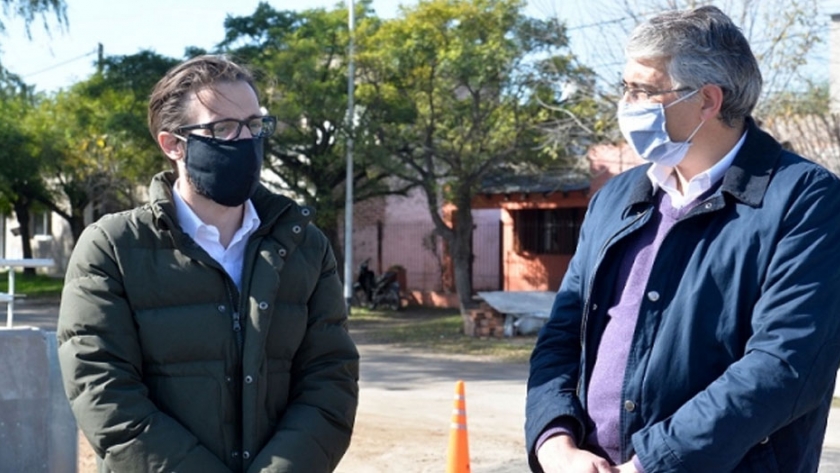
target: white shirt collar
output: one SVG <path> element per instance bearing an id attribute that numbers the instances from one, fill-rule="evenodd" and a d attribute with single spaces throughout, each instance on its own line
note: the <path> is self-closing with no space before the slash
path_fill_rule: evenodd
<path id="1" fill-rule="evenodd" d="M 717 182 L 721 180 L 726 171 L 731 165 L 735 157 L 745 141 L 746 135 L 745 131 L 731 150 L 720 160 L 707 170 L 693 177 L 688 183 L 682 194 L 677 187 L 677 180 L 674 167 L 662 165 L 655 163 L 648 169 L 647 175 L 651 182 L 655 191 L 661 188 L 671 197 L 672 207 L 679 209 L 690 203 L 714 186 Z"/>
<path id="2" fill-rule="evenodd" d="M 222 246 L 220 240 L 220 234 L 217 228 L 202 221 L 193 210 L 183 199 L 178 190 L 177 181 L 172 192 L 178 221 L 182 229 L 186 233 L 215 260 L 222 266 L 237 286 L 241 289 L 241 275 L 244 259 L 245 248 L 249 237 L 259 228 L 260 220 L 251 199 L 247 200 L 244 205 L 244 212 L 241 227 L 236 231 L 227 248 Z"/>
<path id="3" fill-rule="evenodd" d="M 203 232 L 208 231 L 215 234 L 218 242 L 218 230 L 215 226 L 204 223 L 200 218 L 193 210 L 183 199 L 178 190 L 178 182 L 176 181 L 172 191 L 178 221 L 183 231 L 195 239 L 199 232 Z M 242 225 L 235 235 L 231 243 L 232 245 L 237 238 L 238 234 L 243 231 L 249 235 L 259 227 L 260 221 L 259 217 L 251 200 L 249 198 L 245 203 Z"/>

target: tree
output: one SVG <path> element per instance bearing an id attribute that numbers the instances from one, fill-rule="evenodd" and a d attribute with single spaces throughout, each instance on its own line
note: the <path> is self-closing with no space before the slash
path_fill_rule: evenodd
<path id="1" fill-rule="evenodd" d="M 27 137 L 21 129 L 18 121 L 23 119 L 27 107 L 26 96 L 31 90 L 16 75 L 12 74 L 0 65 L 0 88 L 2 88 L 2 113 L 0 137 L 0 162 L 0 195 L 0 199 L 5 200 L 15 212 L 20 228 L 24 258 L 31 258 L 32 254 L 29 230 L 29 211 L 33 201 L 32 196 L 44 193 L 43 182 L 37 174 L 38 163 L 26 159 L 24 152 L 28 143 Z M 59 27 L 67 24 L 65 0 L 0 0 L 2 7 L 2 16 L 6 18 L 17 17 L 24 19 L 27 35 L 30 35 L 30 25 L 38 18 L 42 19 L 45 30 L 49 31 L 48 13 L 53 12 Z M 5 32 L 5 24 L 0 19 L 0 33 Z M 28 268 L 23 271 L 27 274 L 34 274 L 34 268 Z"/>
<path id="2" fill-rule="evenodd" d="M 267 110 L 278 117 L 279 128 L 266 147 L 265 168 L 274 176 L 266 184 L 316 207 L 318 225 L 325 232 L 340 259 L 341 247 L 338 232 L 338 217 L 344 206 L 346 170 L 347 112 L 347 78 L 348 18 L 346 9 L 311 9 L 300 12 L 275 10 L 266 3 L 261 3 L 253 15 L 245 17 L 230 17 L 225 20 L 226 37 L 219 47 L 254 68 Z M 370 135 L 360 131 L 355 134 L 354 173 L 354 202 L 391 193 L 405 193 L 405 188 L 389 189 L 384 182 L 387 175 L 373 165 L 369 155 L 377 152 L 375 144 L 366 138 Z M 360 27 L 374 28 L 378 21 L 371 14 L 369 1 L 358 4 L 357 15 Z M 364 129 L 365 117 L 363 112 L 357 118 L 357 128 Z"/>
<path id="3" fill-rule="evenodd" d="M 424 0 L 411 9 L 404 9 L 401 18 L 385 22 L 377 31 L 360 39 L 359 63 L 360 67 L 359 101 L 371 115 L 373 135 L 388 153 L 381 164 L 401 179 L 423 189 L 436 230 L 446 243 L 453 262 L 455 284 L 463 312 L 471 306 L 472 287 L 470 274 L 472 230 L 472 201 L 483 179 L 493 171 L 505 166 L 520 168 L 530 163 L 539 167 L 575 152 L 570 146 L 546 147 L 540 128 L 555 119 L 546 104 L 564 114 L 586 113 L 586 107 L 570 112 L 566 105 L 562 86 L 585 81 L 586 71 L 574 69 L 562 26 L 554 20 L 544 21 L 526 17 L 522 12 L 524 2 L 516 0 Z M 455 207 L 450 218 L 443 214 L 445 202 Z"/>
<path id="4" fill-rule="evenodd" d="M 148 183 L 153 174 L 163 169 L 165 162 L 148 132 L 146 121 L 147 98 L 157 80 L 178 61 L 145 51 L 133 55 L 108 57 L 103 62 L 103 68 L 90 78 L 52 96 L 43 98 L 28 122 L 32 135 L 38 137 L 34 153 L 42 164 L 42 172 L 52 192 L 43 198 L 42 204 L 64 218 L 70 225 L 74 241 L 78 239 L 85 225 L 84 212 L 89 205 L 94 205 L 94 216 L 136 206 L 136 189 L 138 184 Z"/>
<path id="5" fill-rule="evenodd" d="M 94 103 L 97 109 L 95 121 L 85 122 L 93 127 L 92 132 L 99 131 L 104 139 L 115 148 L 115 159 L 120 163 L 117 181 L 125 183 L 117 197 L 127 209 L 135 206 L 135 186 L 148 184 L 154 174 L 168 167 L 168 161 L 162 154 L 155 140 L 149 133 L 147 122 L 148 99 L 154 87 L 167 71 L 179 63 L 178 59 L 162 56 L 151 51 L 141 51 L 131 55 L 105 57 L 101 70 L 87 81 L 79 85 L 78 91 L 84 101 Z M 187 55 L 192 51 L 188 48 Z"/>
<path id="6" fill-rule="evenodd" d="M 564 10 L 578 12 L 581 24 L 574 27 L 572 44 L 579 58 L 588 58 L 587 65 L 596 72 L 598 79 L 595 89 L 589 93 L 603 95 L 604 99 L 614 103 L 617 99 L 617 87 L 625 61 L 623 49 L 628 36 L 636 25 L 654 15 L 667 10 L 695 8 L 704 5 L 716 5 L 739 25 L 750 42 L 764 76 L 765 84 L 758 114 L 780 93 L 786 90 L 808 88 L 804 71 L 809 55 L 822 40 L 823 31 L 827 30 L 827 16 L 820 14 L 819 0 L 676 0 L 570 0 L 564 2 Z"/>
<path id="7" fill-rule="evenodd" d="M 42 19 L 45 30 L 49 31 L 48 13 L 52 12 L 55 16 L 55 19 L 59 26 L 63 26 L 67 24 L 66 11 L 66 2 L 63 0 L 1 0 L 3 16 L 8 17 L 18 17 L 23 19 L 26 27 L 27 34 L 30 33 L 29 26 L 38 18 Z M 5 32 L 5 25 L 0 19 L 0 32 Z"/>
<path id="8" fill-rule="evenodd" d="M 23 125 L 32 104 L 24 97 L 19 95 L 1 94 L 0 99 L 0 200 L 15 212 L 24 258 L 32 258 L 30 227 L 31 210 L 33 205 L 41 200 L 48 192 L 41 174 L 41 162 L 33 157 L 31 153 L 33 141 L 31 135 L 27 134 Z M 26 268 L 25 273 L 34 275 L 34 268 Z"/>

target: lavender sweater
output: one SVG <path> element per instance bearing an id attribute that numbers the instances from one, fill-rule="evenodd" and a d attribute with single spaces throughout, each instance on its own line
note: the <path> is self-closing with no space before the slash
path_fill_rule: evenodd
<path id="1" fill-rule="evenodd" d="M 638 315 L 648 279 L 657 253 L 666 234 L 680 218 L 689 212 L 700 199 L 680 209 L 672 207 L 670 197 L 660 190 L 655 211 L 650 220 L 641 230 L 628 238 L 626 250 L 622 256 L 615 286 L 616 290 L 612 305 L 607 311 L 608 320 L 601 338 L 587 392 L 588 413 L 595 426 L 584 442 L 584 448 L 616 463 L 620 462 L 620 417 L 623 406 L 622 392 L 624 375 Z M 546 430 L 537 442 L 537 448 L 550 437 L 562 433 L 571 434 L 573 422 L 561 419 Z M 634 458 L 637 469 L 642 470 L 640 463 Z"/>
<path id="2" fill-rule="evenodd" d="M 637 233 L 629 238 L 627 249 L 621 259 L 612 306 L 607 310 L 608 318 L 598 349 L 587 393 L 588 412 L 596 428 L 585 439 L 586 448 L 609 458 L 614 462 L 620 461 L 620 415 L 623 408 L 622 390 L 626 366 L 638 315 L 654 259 L 665 236 L 675 223 L 694 206 L 689 205 L 677 210 L 672 207 L 670 197 L 661 191 L 658 205 L 650 221 Z"/>

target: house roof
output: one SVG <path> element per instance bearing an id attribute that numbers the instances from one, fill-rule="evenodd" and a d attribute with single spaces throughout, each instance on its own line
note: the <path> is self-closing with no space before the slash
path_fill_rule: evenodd
<path id="1" fill-rule="evenodd" d="M 568 192 L 582 190 L 588 190 L 590 186 L 589 176 L 579 171 L 573 170 L 548 171 L 537 174 L 519 172 L 510 169 L 503 169 L 486 176 L 481 184 L 479 193 L 484 194 L 541 193 Z"/>

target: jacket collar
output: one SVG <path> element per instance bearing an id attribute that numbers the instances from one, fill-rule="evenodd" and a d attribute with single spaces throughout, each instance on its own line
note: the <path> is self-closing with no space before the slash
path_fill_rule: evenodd
<path id="1" fill-rule="evenodd" d="M 738 152 L 730 168 L 725 172 L 719 192 L 726 192 L 745 204 L 755 207 L 760 205 L 767 188 L 773 172 L 782 154 L 782 146 L 768 134 L 760 129 L 751 117 L 746 117 L 746 124 L 747 135 L 744 144 Z M 647 169 L 652 165 L 646 164 L 628 197 L 626 209 L 638 204 L 653 202 L 654 192 L 653 186 L 646 175 Z"/>
<path id="2" fill-rule="evenodd" d="M 177 222 L 177 214 L 172 194 L 172 189 L 176 179 L 175 173 L 166 170 L 154 176 L 149 189 L 150 201 L 157 225 L 166 229 L 179 229 L 180 227 Z M 260 229 L 271 225 L 294 204 L 292 200 L 284 196 L 273 193 L 260 184 L 251 200 L 261 221 Z M 310 222 L 315 213 L 308 206 L 302 213 Z"/>
<path id="3" fill-rule="evenodd" d="M 728 193 L 745 204 L 755 207 L 760 205 L 768 186 L 774 170 L 777 166 L 783 151 L 781 145 L 770 135 L 759 128 L 753 119 L 747 117 L 747 136 L 744 145 L 739 152 L 729 170 L 725 173 L 721 190 Z"/>

